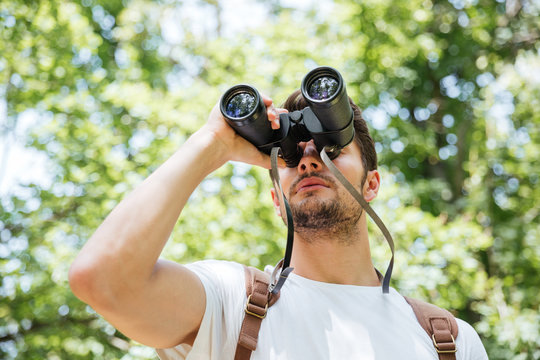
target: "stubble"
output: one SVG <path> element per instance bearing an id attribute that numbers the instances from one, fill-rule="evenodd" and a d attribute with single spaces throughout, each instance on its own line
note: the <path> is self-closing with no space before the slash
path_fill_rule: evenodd
<path id="1" fill-rule="evenodd" d="M 291 192 L 302 179 L 312 176 L 318 177 L 326 181 L 335 192 L 335 196 L 329 199 L 322 199 L 316 195 L 316 191 L 311 191 L 305 194 L 301 200 L 290 204 L 296 233 L 302 234 L 302 238 L 309 242 L 315 242 L 322 237 L 330 237 L 342 243 L 351 244 L 355 238 L 354 234 L 357 230 L 357 226 L 362 214 L 362 208 L 354 198 L 347 192 L 343 186 L 339 186 L 334 179 L 322 174 L 306 174 L 295 181 L 291 188 Z M 291 199 L 293 194 L 289 193 L 289 199 Z M 365 181 L 363 179 L 361 186 Z"/>

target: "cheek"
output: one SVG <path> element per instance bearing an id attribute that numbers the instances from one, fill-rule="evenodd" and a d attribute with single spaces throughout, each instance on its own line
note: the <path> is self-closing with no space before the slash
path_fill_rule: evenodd
<path id="1" fill-rule="evenodd" d="M 350 159 L 344 159 L 338 160 L 339 158 L 333 161 L 337 168 L 341 171 L 348 181 L 354 185 L 359 186 L 361 182 L 363 174 L 361 167 L 357 162 Z"/>
<path id="2" fill-rule="evenodd" d="M 289 192 L 289 188 L 291 185 L 295 175 L 295 171 L 293 171 L 293 169 L 288 168 L 283 170 L 279 171 L 279 174 L 282 188 L 285 195 L 288 196 Z"/>

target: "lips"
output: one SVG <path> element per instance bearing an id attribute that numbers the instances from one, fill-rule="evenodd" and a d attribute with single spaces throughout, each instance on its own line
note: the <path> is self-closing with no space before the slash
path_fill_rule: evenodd
<path id="1" fill-rule="evenodd" d="M 322 179 L 317 177 L 309 177 L 302 180 L 297 184 L 296 189 L 296 193 L 304 191 L 317 190 L 315 189 L 327 188 L 329 187 L 326 182 Z"/>

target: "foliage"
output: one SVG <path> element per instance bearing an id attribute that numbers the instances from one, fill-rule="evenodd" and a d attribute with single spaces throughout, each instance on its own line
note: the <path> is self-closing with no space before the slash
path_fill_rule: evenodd
<path id="1" fill-rule="evenodd" d="M 472 0 L 430 1 L 322 1 L 312 8 L 289 8 L 276 1 L 252 4 L 267 13 L 265 20 L 239 30 L 229 20 L 232 10 L 222 1 L 183 2 L 139 0 L 26 1 L 3 0 L 0 5 L 0 116 L 4 152 L 18 140 L 43 164 L 30 183 L 22 183 L 1 196 L 0 207 L 0 358 L 133 359 L 154 358 L 153 351 L 128 340 L 72 295 L 67 284 L 67 268 L 78 250 L 116 203 L 178 148 L 185 139 L 202 124 L 222 92 L 233 84 L 247 81 L 280 102 L 299 85 L 304 74 L 315 65 L 329 64 L 342 71 L 349 94 L 362 108 L 376 140 L 384 187 L 375 205 L 397 241 L 397 260 L 393 287 L 451 309 L 474 326 L 482 338 L 491 359 L 540 359 L 540 325 L 538 290 L 540 283 L 539 199 L 540 116 L 536 110 L 540 105 L 540 7 L 537 2 Z M 210 175 L 193 194 L 163 254 L 182 263 L 204 258 L 230 259 L 258 266 L 275 262 L 282 256 L 285 232 L 280 220 L 275 216 L 268 193 L 268 172 L 233 162 Z M 373 242 L 373 252 L 379 268 L 385 268 L 389 256 L 385 245 Z M 0 158 L 0 181 L 5 162 Z M 373 239 L 380 237 L 374 226 Z"/>

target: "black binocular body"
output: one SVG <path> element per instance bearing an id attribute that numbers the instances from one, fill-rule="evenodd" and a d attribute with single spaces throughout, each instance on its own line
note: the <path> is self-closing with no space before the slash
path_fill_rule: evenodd
<path id="1" fill-rule="evenodd" d="M 280 114 L 280 129 L 273 130 L 267 118 L 267 111 L 259 92 L 252 86 L 243 84 L 234 86 L 224 93 L 220 101 L 220 109 L 226 121 L 238 134 L 256 146 L 261 151 L 270 155 L 272 147 L 280 147 L 282 156 L 288 167 L 296 167 L 304 154 L 298 143 L 313 140 L 319 152 L 326 148 L 327 155 L 332 159 L 338 156 L 342 148 L 349 144 L 354 139 L 353 111 L 350 105 L 344 82 L 339 72 L 331 67 L 317 67 L 308 73 L 301 82 L 301 92 L 308 104 L 304 109 L 288 113 Z"/>

